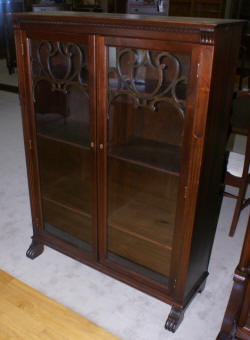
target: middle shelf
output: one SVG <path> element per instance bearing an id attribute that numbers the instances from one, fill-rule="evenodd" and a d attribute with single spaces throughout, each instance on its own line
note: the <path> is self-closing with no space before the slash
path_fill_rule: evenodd
<path id="1" fill-rule="evenodd" d="M 64 118 L 57 114 L 52 115 L 36 114 L 37 122 L 37 131 L 38 135 L 42 136 L 42 137 L 57 141 L 77 147 L 85 149 L 90 149 L 89 132 L 89 125 L 83 122 L 77 121 L 68 118 Z"/>
<path id="2" fill-rule="evenodd" d="M 154 197 L 151 195 L 145 195 L 145 193 L 138 193 L 125 204 L 113 211 L 109 213 L 109 217 L 108 222 L 110 227 L 129 234 L 134 237 L 140 238 L 157 246 L 171 250 L 173 234 L 173 229 L 175 214 L 175 202 L 170 200 L 165 203 L 163 199 Z M 111 192 L 109 196 L 113 196 Z"/>
<path id="3" fill-rule="evenodd" d="M 134 138 L 129 142 L 125 144 L 120 144 L 110 147 L 108 155 L 114 158 L 126 161 L 146 167 L 154 169 L 158 171 L 166 172 L 175 176 L 179 176 L 180 166 L 180 160 L 181 148 L 178 146 L 147 139 L 141 138 Z"/>

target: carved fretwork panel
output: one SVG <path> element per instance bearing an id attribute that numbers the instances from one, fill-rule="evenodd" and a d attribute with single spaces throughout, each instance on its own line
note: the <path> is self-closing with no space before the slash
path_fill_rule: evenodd
<path id="1" fill-rule="evenodd" d="M 127 105 L 126 116 L 129 111 L 133 111 L 134 118 L 131 117 L 127 119 L 133 120 L 133 127 L 127 135 L 131 133 L 137 135 L 141 121 L 135 117 L 144 117 L 143 122 L 144 126 L 141 130 L 141 137 L 169 143 L 173 145 L 181 145 L 182 141 L 185 115 L 186 97 L 188 82 L 188 76 L 190 64 L 190 55 L 168 52 L 170 51 L 159 51 L 125 48 L 119 48 L 109 47 L 109 66 L 108 70 L 109 78 L 108 82 L 109 92 L 108 90 L 109 115 L 112 116 L 118 115 L 114 113 L 119 111 L 119 116 L 123 116 L 124 105 Z M 113 116 L 113 120 L 117 119 Z"/>
<path id="2" fill-rule="evenodd" d="M 36 106 L 36 113 L 57 113 L 66 116 L 70 115 L 74 110 L 70 106 L 75 102 L 74 98 L 77 92 L 88 98 L 88 81 L 87 58 L 87 46 L 72 43 L 45 41 L 32 41 L 31 44 L 32 70 L 33 79 L 34 99 Z M 47 101 L 39 100 L 41 91 Z"/>

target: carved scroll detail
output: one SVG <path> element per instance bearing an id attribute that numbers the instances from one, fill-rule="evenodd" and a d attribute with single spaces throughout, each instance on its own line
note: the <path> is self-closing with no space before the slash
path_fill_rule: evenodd
<path id="1" fill-rule="evenodd" d="M 41 41 L 38 46 L 36 52 L 36 56 L 32 56 L 33 74 L 33 90 L 35 90 L 38 83 L 43 80 L 48 81 L 51 85 L 52 91 L 60 91 L 66 94 L 68 94 L 72 85 L 80 88 L 87 97 L 88 95 L 88 86 L 87 81 L 84 81 L 82 77 L 82 71 L 87 69 L 87 65 L 86 56 L 80 47 L 80 46 L 74 43 L 69 43 L 57 41 L 56 42 L 46 41 Z M 59 60 L 63 61 L 63 65 L 53 65 L 53 59 L 59 56 L 61 59 Z M 36 65 L 36 70 L 34 73 L 34 65 Z M 61 70 L 57 70 L 61 67 Z"/>
<path id="2" fill-rule="evenodd" d="M 116 67 L 109 67 L 109 73 L 115 74 L 116 82 L 116 86 L 109 86 L 109 105 L 117 97 L 121 95 L 127 95 L 133 98 L 136 107 L 146 107 L 156 112 L 158 103 L 164 101 L 174 105 L 184 118 L 185 100 L 178 98 L 176 89 L 180 83 L 187 84 L 187 77 L 182 76 L 180 60 L 174 54 L 167 52 L 152 53 L 152 51 L 146 50 L 139 50 L 128 48 L 117 49 L 116 62 Z M 154 73 L 154 80 L 153 84 L 150 84 L 150 80 L 145 77 L 140 80 L 138 75 L 142 70 L 142 68 L 147 69 Z M 166 73 L 168 72 L 169 62 L 172 66 L 171 79 L 166 80 Z M 123 62 L 126 56 L 129 56 L 131 61 L 127 62 L 125 71 Z M 164 63 L 165 59 L 168 63 Z"/>

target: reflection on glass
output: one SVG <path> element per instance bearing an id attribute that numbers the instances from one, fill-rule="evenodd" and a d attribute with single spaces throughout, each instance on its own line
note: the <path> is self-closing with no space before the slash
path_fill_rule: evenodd
<path id="1" fill-rule="evenodd" d="M 108 172 L 108 258 L 112 261 L 125 266 L 129 269 L 163 284 L 167 284 L 167 278 L 169 274 L 175 219 L 180 167 L 180 161 L 185 115 L 185 105 L 190 59 L 189 55 L 175 53 L 164 51 L 156 51 L 137 49 L 108 47 Z"/>
<path id="2" fill-rule="evenodd" d="M 30 45 L 32 66 L 32 74 L 35 115 L 37 131 L 39 166 L 44 221 L 46 230 L 64 240 L 86 250 L 91 251 L 92 238 L 91 233 L 90 181 L 90 170 L 89 127 L 88 72 L 87 64 L 88 49 L 84 44 L 80 44 L 51 41 L 40 41 L 32 40 Z"/>

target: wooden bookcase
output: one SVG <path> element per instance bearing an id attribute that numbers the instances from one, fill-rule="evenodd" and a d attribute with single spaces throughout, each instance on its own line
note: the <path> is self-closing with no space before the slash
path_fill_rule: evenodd
<path id="1" fill-rule="evenodd" d="M 15 33 L 18 61 L 20 98 L 23 116 L 24 136 L 34 231 L 32 243 L 26 255 L 32 259 L 41 254 L 45 244 L 172 305 L 166 324 L 167 329 L 174 332 L 183 318 L 185 310 L 194 295 L 205 287 L 207 270 L 223 193 L 221 186 L 225 161 L 225 149 L 233 84 L 242 26 L 242 21 L 222 20 L 194 20 L 181 18 L 57 12 L 53 13 L 15 14 Z"/>

